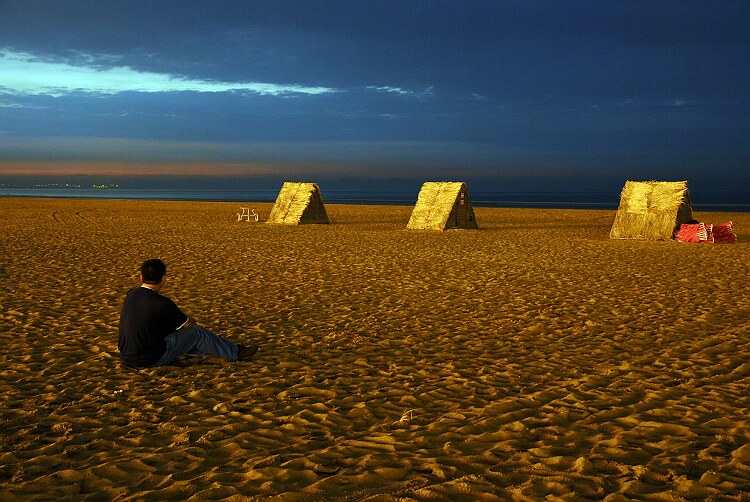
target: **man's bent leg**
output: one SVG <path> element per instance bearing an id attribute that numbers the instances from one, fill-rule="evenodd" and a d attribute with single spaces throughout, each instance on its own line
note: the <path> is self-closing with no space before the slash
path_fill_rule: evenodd
<path id="1" fill-rule="evenodd" d="M 167 346 L 164 354 L 154 366 L 162 366 L 170 364 L 182 355 L 187 354 L 192 356 L 209 355 L 226 359 L 235 362 L 238 358 L 238 346 L 227 340 L 196 324 L 189 328 L 182 329 L 166 336 L 165 341 Z"/>

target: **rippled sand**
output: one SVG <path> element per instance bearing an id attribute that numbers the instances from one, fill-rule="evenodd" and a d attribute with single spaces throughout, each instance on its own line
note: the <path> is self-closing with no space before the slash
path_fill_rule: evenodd
<path id="1" fill-rule="evenodd" d="M 240 203 L 0 199 L 0 419 L 0 500 L 540 500 L 747 500 L 750 492 L 750 298 L 750 214 L 695 213 L 706 222 L 734 221 L 740 242 L 731 246 L 608 240 L 615 211 L 475 209 L 481 230 L 438 233 L 404 230 L 412 208 L 328 205 L 332 226 L 275 226 L 235 221 Z M 257 342 L 262 349 L 252 362 L 235 363 L 209 358 L 186 360 L 175 366 L 138 372 L 121 367 L 116 349 L 118 314 L 126 289 L 135 285 L 138 264 L 151 256 L 165 259 L 170 270 L 165 293 L 205 326 L 237 342 Z M 254 204 L 262 219 L 268 216 L 271 204 Z"/>

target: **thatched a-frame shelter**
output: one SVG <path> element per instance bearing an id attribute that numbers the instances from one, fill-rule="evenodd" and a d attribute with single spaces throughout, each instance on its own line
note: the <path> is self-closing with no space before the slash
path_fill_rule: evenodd
<path id="1" fill-rule="evenodd" d="M 687 181 L 669 182 L 648 181 L 644 182 L 626 181 L 622 191 L 619 207 L 610 234 L 610 238 L 617 239 L 667 240 L 672 239 L 675 229 L 693 219 Z"/>
<path id="2" fill-rule="evenodd" d="M 443 230 L 457 228 L 478 228 L 466 185 L 462 182 L 425 182 L 420 190 L 417 201 L 407 225 L 407 229 Z"/>
<path id="3" fill-rule="evenodd" d="M 319 187 L 316 183 L 284 182 L 269 216 L 267 223 L 286 224 L 294 225 L 301 224 L 326 224 L 330 223 Z"/>

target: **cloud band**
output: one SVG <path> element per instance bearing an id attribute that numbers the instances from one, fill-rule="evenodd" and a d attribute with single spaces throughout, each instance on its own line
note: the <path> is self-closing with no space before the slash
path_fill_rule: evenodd
<path id="1" fill-rule="evenodd" d="M 41 60 L 28 53 L 6 50 L 0 50 L 0 92 L 15 95 L 37 95 L 60 96 L 71 93 L 116 94 L 123 92 L 141 92 L 145 93 L 166 92 L 192 92 L 211 93 L 233 91 L 246 92 L 262 95 L 276 96 L 295 95 L 319 95 L 337 92 L 337 90 L 329 87 L 253 82 L 225 82 L 189 78 L 179 75 L 167 74 L 137 70 L 127 66 L 113 66 L 105 68 L 81 65 L 73 65 L 66 62 Z"/>

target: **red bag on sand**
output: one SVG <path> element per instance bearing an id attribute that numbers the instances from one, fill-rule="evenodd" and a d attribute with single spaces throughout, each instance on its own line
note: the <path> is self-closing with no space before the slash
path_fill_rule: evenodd
<path id="1" fill-rule="evenodd" d="M 733 225 L 732 221 L 718 225 L 706 224 L 702 223 L 688 224 L 681 224 L 679 228 L 675 233 L 674 239 L 679 242 L 700 243 L 733 243 L 737 242 L 737 237 L 733 230 Z"/>
<path id="2" fill-rule="evenodd" d="M 696 223 L 694 224 L 681 224 L 679 228 L 675 233 L 674 239 L 679 242 L 700 243 L 710 243 L 714 241 L 711 235 L 711 225 L 706 226 L 704 223 Z"/>
<path id="3" fill-rule="evenodd" d="M 729 243 L 733 243 L 737 242 L 737 237 L 733 230 L 733 224 L 730 220 L 729 222 L 718 225 L 713 226 L 713 230 L 712 234 L 715 242 Z"/>

